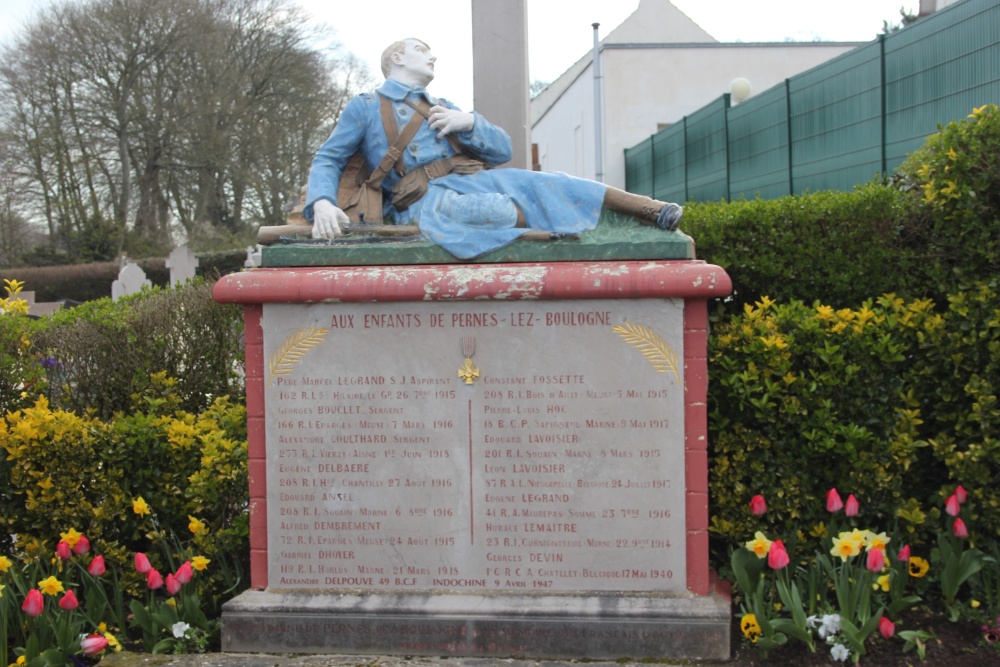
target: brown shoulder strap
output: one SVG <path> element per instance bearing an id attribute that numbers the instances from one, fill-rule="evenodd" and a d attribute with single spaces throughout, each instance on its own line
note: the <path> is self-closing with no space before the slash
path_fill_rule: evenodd
<path id="1" fill-rule="evenodd" d="M 418 102 L 415 103 L 408 100 L 403 101 L 415 110 L 426 119 L 429 120 L 431 107 L 424 98 L 419 98 Z M 465 154 L 462 147 L 453 136 L 448 135 L 447 139 L 452 147 L 453 151 L 457 154 Z"/>
<path id="2" fill-rule="evenodd" d="M 371 187 L 380 187 L 382 182 L 394 165 L 397 165 L 397 170 L 402 174 L 402 156 L 405 149 L 417 132 L 424 119 L 421 115 L 414 115 L 399 134 L 389 100 L 380 94 L 380 112 L 387 139 L 391 145 L 367 182 Z"/>

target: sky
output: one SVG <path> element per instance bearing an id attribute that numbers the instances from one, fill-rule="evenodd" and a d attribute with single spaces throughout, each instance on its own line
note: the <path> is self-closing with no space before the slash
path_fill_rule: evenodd
<path id="1" fill-rule="evenodd" d="M 381 81 L 378 65 L 381 52 L 389 43 L 404 37 L 417 37 L 427 42 L 438 59 L 430 91 L 466 109 L 472 109 L 471 0 L 436 0 L 424 3 L 411 0 L 293 0 L 319 23 L 329 26 L 334 40 L 368 64 L 376 81 Z M 865 42 L 875 39 L 885 20 L 899 23 L 901 7 L 915 14 L 920 0 L 690 0 L 672 0 L 674 5 L 720 42 L 840 41 Z M 600 23 L 599 34 L 602 39 L 636 9 L 640 0 L 528 0 L 529 75 L 532 80 L 552 81 L 593 48 L 593 23 Z M 0 0 L 0 42 L 7 42 L 35 12 L 49 4 L 51 0 Z"/>

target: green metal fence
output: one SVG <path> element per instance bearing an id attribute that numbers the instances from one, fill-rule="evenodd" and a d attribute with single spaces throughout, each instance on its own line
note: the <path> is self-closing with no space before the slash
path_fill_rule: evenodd
<path id="1" fill-rule="evenodd" d="M 1000 2 L 996 0 L 964 0 L 895 33 L 891 33 L 800 74 L 733 107 L 727 94 L 625 152 L 627 190 L 670 201 L 703 201 L 738 198 L 769 198 L 815 190 L 849 190 L 895 168 L 941 124 L 967 116 L 975 106 L 1000 102 Z"/>

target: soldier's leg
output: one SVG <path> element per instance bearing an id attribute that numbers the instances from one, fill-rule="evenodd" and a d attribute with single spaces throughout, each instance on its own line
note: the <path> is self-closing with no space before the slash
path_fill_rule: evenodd
<path id="1" fill-rule="evenodd" d="M 683 208 L 679 205 L 674 203 L 657 201 L 646 196 L 631 193 L 609 186 L 606 190 L 603 204 L 606 208 L 635 217 L 645 224 L 649 224 L 668 231 L 675 231 L 679 226 Z"/>

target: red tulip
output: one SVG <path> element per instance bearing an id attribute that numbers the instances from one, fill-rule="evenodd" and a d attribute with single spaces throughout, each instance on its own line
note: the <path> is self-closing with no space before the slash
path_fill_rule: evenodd
<path id="1" fill-rule="evenodd" d="M 41 593 L 38 589 L 31 589 L 28 592 L 22 605 L 22 609 L 28 616 L 35 617 L 41 614 L 44 610 L 44 600 Z"/>
<path id="2" fill-rule="evenodd" d="M 869 571 L 876 572 L 880 572 L 883 568 L 885 564 L 885 556 L 882 550 L 869 548 L 867 551 L 867 559 L 866 566 Z"/>
<path id="3" fill-rule="evenodd" d="M 767 508 L 766 502 L 762 495 L 758 494 L 753 497 L 750 502 L 750 509 L 751 513 L 757 516 L 761 516 L 766 512 Z"/>
<path id="4" fill-rule="evenodd" d="M 901 562 L 908 562 L 910 558 L 910 549 L 909 545 L 904 545 L 900 550 L 897 556 L 897 560 Z"/>
<path id="5" fill-rule="evenodd" d="M 59 558 L 63 560 L 67 560 L 71 557 L 72 553 L 71 548 L 67 542 L 63 540 L 58 543 L 56 549 L 56 553 Z"/>
<path id="6" fill-rule="evenodd" d="M 172 596 L 177 594 L 181 589 L 182 585 L 173 574 L 168 573 L 165 579 L 165 584 L 168 594 Z"/>
<path id="7" fill-rule="evenodd" d="M 88 568 L 88 573 L 93 576 L 98 577 L 103 575 L 106 571 L 104 560 L 102 555 L 98 555 L 93 560 Z"/>
<path id="8" fill-rule="evenodd" d="M 76 609 L 79 605 L 77 598 L 73 590 L 69 590 L 64 593 L 58 604 L 61 609 L 68 610 Z"/>
<path id="9" fill-rule="evenodd" d="M 960 503 L 956 494 L 952 494 L 945 502 L 945 510 L 948 515 L 955 517 L 960 513 Z"/>
<path id="10" fill-rule="evenodd" d="M 843 508 L 843 502 L 836 488 L 831 488 L 826 495 L 826 505 L 828 512 L 835 513 L 839 511 Z"/>
<path id="11" fill-rule="evenodd" d="M 147 587 L 151 590 L 156 590 L 164 586 L 164 580 L 161 574 L 155 569 L 151 568 L 147 573 Z"/>
<path id="12" fill-rule="evenodd" d="M 105 637 L 99 634 L 95 633 L 81 640 L 81 651 L 88 656 L 93 656 L 107 648 L 109 642 Z"/>
<path id="13" fill-rule="evenodd" d="M 857 500 L 853 494 L 850 494 L 846 502 L 845 507 L 845 516 L 850 517 L 854 517 L 858 515 L 859 509 L 859 504 Z"/>
<path id="14" fill-rule="evenodd" d="M 895 629 L 894 623 L 888 618 L 883 616 L 880 620 L 878 626 L 880 632 L 885 639 L 889 639 L 894 635 Z"/>
<path id="15" fill-rule="evenodd" d="M 768 564 L 772 569 L 777 570 L 784 568 L 789 564 L 790 560 L 786 550 L 781 540 L 774 540 L 772 543 L 768 552 Z"/>
<path id="16" fill-rule="evenodd" d="M 964 522 L 961 518 L 956 518 L 953 527 L 953 532 L 956 537 L 963 538 L 967 538 L 969 534 Z"/>
<path id="17" fill-rule="evenodd" d="M 962 485 L 958 485 L 955 490 L 954 493 L 960 504 L 964 504 L 967 499 L 967 492 Z"/>
<path id="18" fill-rule="evenodd" d="M 190 561 L 187 561 L 179 567 L 174 576 L 180 584 L 187 584 L 193 577 L 193 570 Z"/>
<path id="19" fill-rule="evenodd" d="M 73 548 L 73 552 L 78 555 L 82 555 L 90 551 L 90 543 L 89 539 L 85 536 L 80 536 L 76 544 Z"/>
<path id="20" fill-rule="evenodd" d="M 145 574 L 149 572 L 152 567 L 147 557 L 142 552 L 137 552 L 134 557 L 135 569 L 140 573 Z"/>

